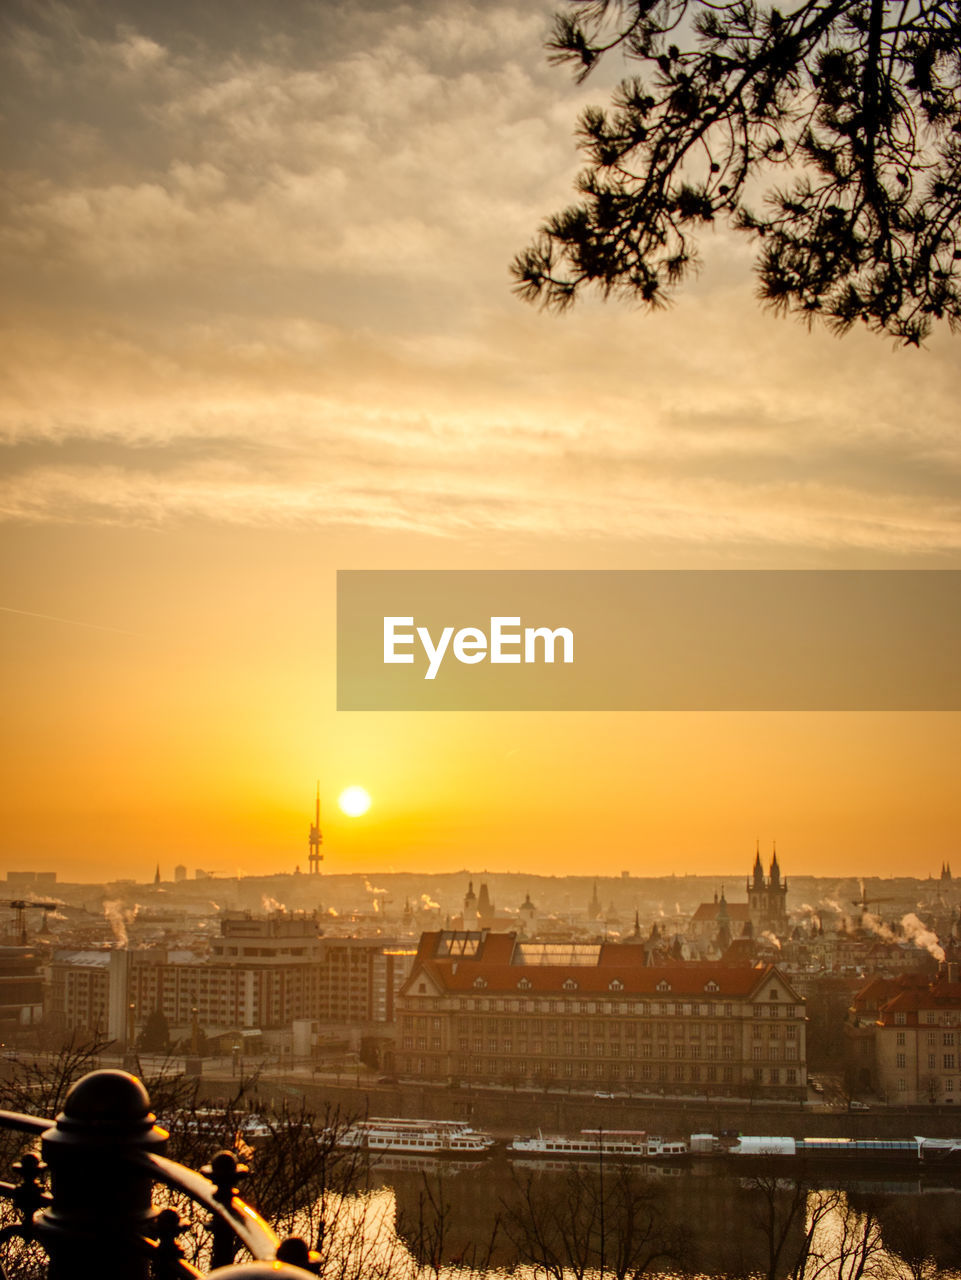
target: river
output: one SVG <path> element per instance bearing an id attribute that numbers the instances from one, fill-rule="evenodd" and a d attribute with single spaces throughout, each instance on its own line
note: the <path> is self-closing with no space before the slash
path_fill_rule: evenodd
<path id="1" fill-rule="evenodd" d="M 801 1277 L 807 1280 L 857 1280 L 860 1276 L 915 1280 L 961 1277 L 961 1181 L 951 1175 L 939 1177 L 895 1170 L 820 1175 L 800 1183 L 784 1173 L 748 1176 L 709 1161 L 684 1167 L 645 1165 L 600 1168 L 550 1168 L 496 1157 L 474 1164 L 406 1160 L 407 1167 L 374 1164 L 365 1189 L 345 1198 L 330 1196 L 322 1209 L 327 1225 L 325 1274 L 339 1273 L 339 1280 L 382 1280 L 402 1274 L 455 1277 L 501 1274 L 567 1280 L 633 1280 L 636 1276 Z"/>

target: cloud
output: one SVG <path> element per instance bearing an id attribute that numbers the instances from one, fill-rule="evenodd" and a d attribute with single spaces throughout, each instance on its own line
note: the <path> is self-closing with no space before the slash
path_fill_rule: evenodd
<path id="1" fill-rule="evenodd" d="M 68 4 L 20 10 L 2 57 L 11 85 L 11 198 L 0 228 L 0 257 L 7 268 L 0 440 L 7 442 L 0 514 L 12 520 L 159 524 L 198 517 L 239 524 L 328 524 L 454 536 L 500 531 L 549 538 L 563 536 L 918 558 L 952 555 L 960 548 L 955 373 L 951 344 L 939 338 L 926 351 L 893 353 L 861 333 L 841 343 L 755 311 L 742 240 L 721 232 L 705 242 L 703 273 L 673 309 L 655 317 L 591 303 L 561 320 L 531 312 L 510 297 L 507 264 L 545 214 L 567 201 L 576 160 L 571 130 L 578 105 L 604 96 L 604 83 L 578 87 L 546 65 L 541 46 L 552 6 L 441 0 L 425 5 L 278 6 L 268 29 L 254 6 L 144 7 L 131 1 L 92 11 Z"/>

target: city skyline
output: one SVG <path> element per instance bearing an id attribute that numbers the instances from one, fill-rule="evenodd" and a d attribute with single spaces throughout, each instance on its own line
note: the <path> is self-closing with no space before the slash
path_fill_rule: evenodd
<path id="1" fill-rule="evenodd" d="M 576 84 L 543 54 L 553 3 L 313 4 L 166 6 L 114 0 L 104 6 L 11 4 L 2 19 L 10 200 L 0 220 L 4 339 L 0 408 L 5 579 L 0 599 L 0 657 L 6 677 L 2 859 L 7 867 L 56 867 L 63 877 L 128 878 L 161 861 L 262 874 L 305 866 L 314 787 L 321 780 L 325 870 L 597 869 L 599 874 L 720 874 L 775 838 L 794 871 L 858 875 L 961 863 L 957 713 L 338 713 L 335 708 L 335 574 L 338 569 L 957 568 L 961 562 L 956 338 L 938 331 L 921 350 L 898 350 L 864 332 L 840 340 L 757 309 L 748 248 L 723 229 L 704 239 L 702 272 L 673 307 L 655 315 L 591 299 L 567 316 L 540 314 L 511 297 L 509 264 L 547 213 L 567 202 L 579 163 L 572 138 L 578 109 L 607 95 L 610 79 Z M 351 783 L 370 791 L 370 812 L 348 819 L 333 804 Z"/>

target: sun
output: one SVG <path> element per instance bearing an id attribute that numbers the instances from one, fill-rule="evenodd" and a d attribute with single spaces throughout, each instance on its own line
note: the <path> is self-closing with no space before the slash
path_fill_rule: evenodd
<path id="1" fill-rule="evenodd" d="M 362 816 L 371 806 L 371 798 L 368 792 L 362 787 L 358 785 L 352 785 L 345 789 L 338 798 L 338 804 L 343 813 L 352 817 Z"/>

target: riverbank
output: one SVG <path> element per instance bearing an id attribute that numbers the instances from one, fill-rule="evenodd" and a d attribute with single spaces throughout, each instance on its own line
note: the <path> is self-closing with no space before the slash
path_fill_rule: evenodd
<path id="1" fill-rule="evenodd" d="M 893 1139 L 917 1136 L 954 1138 L 961 1136 L 961 1113 L 949 1107 L 894 1108 L 880 1105 L 869 1110 L 840 1110 L 810 1103 L 761 1103 L 747 1099 L 720 1099 L 653 1097 L 595 1099 L 589 1095 L 548 1091 L 443 1088 L 407 1083 L 390 1084 L 344 1083 L 293 1076 L 282 1078 L 266 1075 L 257 1079 L 252 1091 L 266 1105 L 279 1106 L 286 1100 L 318 1112 L 330 1107 L 347 1116 L 373 1115 L 468 1121 L 500 1138 L 535 1131 L 574 1133 L 586 1128 L 637 1129 L 671 1137 L 686 1137 L 695 1132 L 834 1137 Z M 202 1084 L 203 1096 L 213 1099 L 228 1092 L 238 1082 L 205 1074 Z"/>

